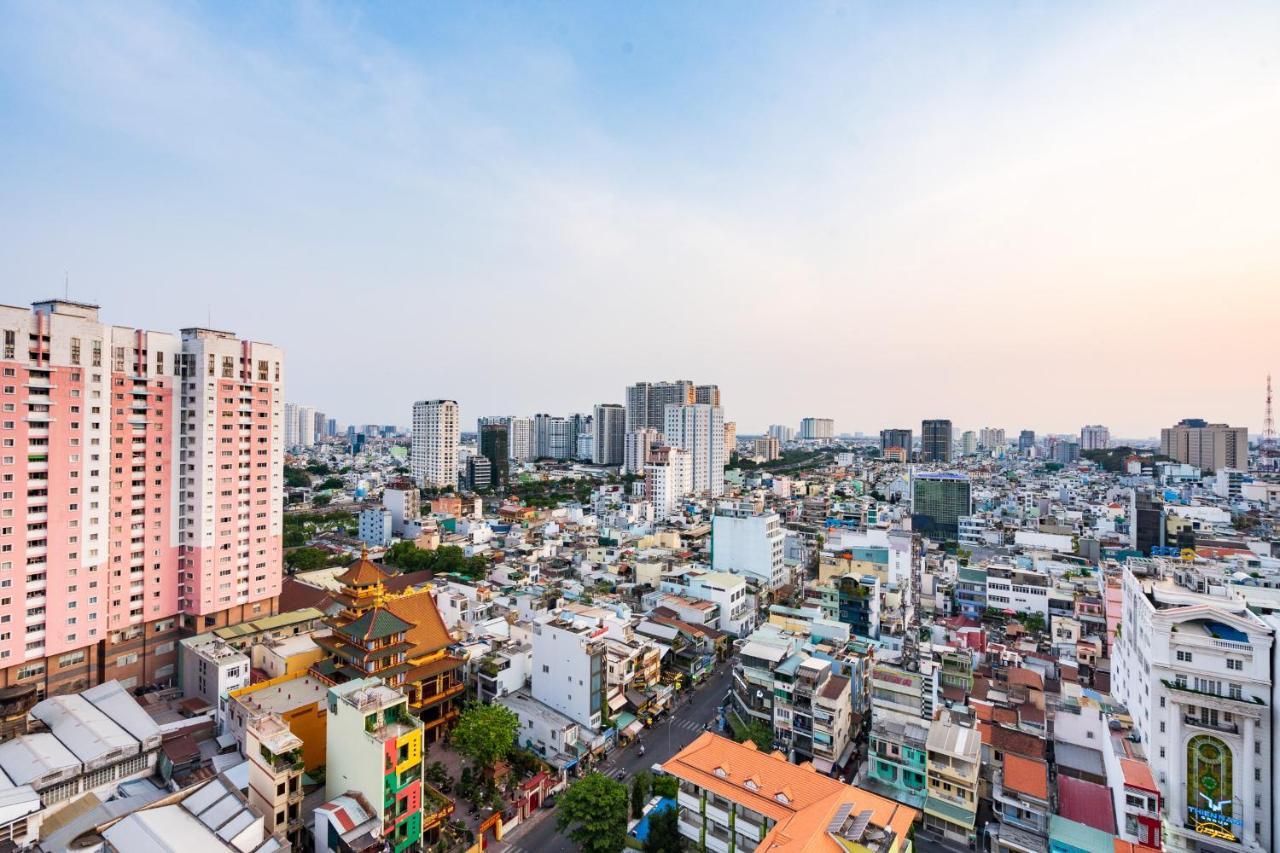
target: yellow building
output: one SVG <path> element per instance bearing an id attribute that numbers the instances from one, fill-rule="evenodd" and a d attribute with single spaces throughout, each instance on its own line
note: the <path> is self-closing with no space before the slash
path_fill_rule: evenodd
<path id="1" fill-rule="evenodd" d="M 247 732 L 251 724 L 269 715 L 278 715 L 286 724 L 291 732 L 303 742 L 302 752 L 305 769 L 311 770 L 326 763 L 326 725 L 327 709 L 325 699 L 328 685 L 304 672 L 281 676 L 229 692 L 225 722 L 226 730 L 243 748 L 247 749 Z"/>

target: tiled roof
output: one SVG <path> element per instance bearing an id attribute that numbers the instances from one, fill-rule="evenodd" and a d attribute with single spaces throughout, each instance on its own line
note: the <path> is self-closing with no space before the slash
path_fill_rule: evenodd
<path id="1" fill-rule="evenodd" d="M 343 574 L 337 576 L 336 580 L 346 586 L 362 587 L 385 581 L 388 576 L 380 567 L 367 558 L 367 554 L 362 554 L 361 558 L 351 564 Z"/>
<path id="2" fill-rule="evenodd" d="M 1151 770 L 1145 762 L 1129 758 L 1121 757 L 1119 761 L 1122 769 L 1124 783 L 1129 786 L 1152 792 L 1158 792 Z"/>
<path id="3" fill-rule="evenodd" d="M 1044 800 L 1048 800 L 1047 766 L 1043 760 L 1027 758 L 1011 752 L 1004 757 L 1003 782 L 1005 788 Z"/>
<path id="4" fill-rule="evenodd" d="M 998 725 L 992 725 L 992 733 L 991 744 L 994 749 L 1007 754 L 1012 753 L 1034 758 L 1043 758 L 1045 754 L 1045 741 L 1039 737 L 1013 729 Z"/>
<path id="5" fill-rule="evenodd" d="M 414 626 L 410 623 L 405 621 L 384 608 L 374 607 L 364 613 L 354 621 L 337 629 L 342 633 L 348 636 L 366 639 L 383 639 L 399 633 L 403 633 Z"/>
<path id="6" fill-rule="evenodd" d="M 777 823 L 756 849 L 756 853 L 798 853 L 802 851 L 838 851 L 844 849 L 827 834 L 827 826 L 843 804 L 852 804 L 852 812 L 873 811 L 871 822 L 890 828 L 903 839 L 919 815 L 918 811 L 816 772 L 811 766 L 803 767 L 791 764 L 782 755 L 759 752 L 751 743 L 741 744 L 709 732 L 701 735 L 663 765 L 663 769 L 672 775 L 711 791 L 768 817 Z"/>
<path id="7" fill-rule="evenodd" d="M 430 591 L 424 590 L 412 594 L 386 600 L 384 607 L 411 626 L 405 638 L 414 645 L 414 649 L 410 654 L 410 658 L 415 658 L 439 651 L 451 645 L 453 641 L 440 615 Z"/>

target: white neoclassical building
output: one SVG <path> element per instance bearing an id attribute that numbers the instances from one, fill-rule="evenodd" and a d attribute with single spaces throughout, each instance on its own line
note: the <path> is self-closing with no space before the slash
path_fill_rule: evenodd
<path id="1" fill-rule="evenodd" d="M 1244 599 L 1224 582 L 1220 568 L 1197 564 L 1134 559 L 1124 570 L 1122 624 L 1113 654 L 1113 694 L 1126 704 L 1146 746 L 1148 760 L 1166 803 L 1163 824 L 1165 849 L 1193 851 L 1272 851 L 1274 799 L 1270 777 L 1273 737 L 1273 629 L 1247 608 Z"/>

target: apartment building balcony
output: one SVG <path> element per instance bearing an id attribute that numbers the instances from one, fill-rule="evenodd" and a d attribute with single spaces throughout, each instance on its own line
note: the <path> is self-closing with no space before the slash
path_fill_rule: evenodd
<path id="1" fill-rule="evenodd" d="M 1265 700 L 1251 693 L 1242 691 L 1239 697 L 1233 696 L 1229 693 L 1218 693 L 1196 688 L 1190 685 L 1162 679 L 1161 683 L 1167 688 L 1180 695 L 1172 696 L 1175 702 L 1212 707 L 1220 707 L 1225 706 L 1225 710 L 1247 709 L 1247 713 L 1254 715 L 1258 714 L 1258 706 L 1266 706 Z"/>

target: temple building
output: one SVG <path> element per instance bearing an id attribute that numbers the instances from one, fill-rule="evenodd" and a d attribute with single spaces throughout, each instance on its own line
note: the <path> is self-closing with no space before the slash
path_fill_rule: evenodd
<path id="1" fill-rule="evenodd" d="M 310 669 L 316 677 L 332 685 L 376 676 L 407 695 L 410 710 L 423 721 L 426 742 L 438 740 L 460 714 L 465 686 L 462 671 L 464 660 L 448 652 L 452 641 L 429 590 L 411 588 L 399 593 L 386 590 L 387 574 L 369 559 L 366 552 L 337 578 L 343 589 L 333 597 L 344 608 L 327 622 L 334 632 L 329 636 L 314 638 L 327 655 Z"/>

